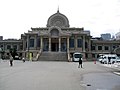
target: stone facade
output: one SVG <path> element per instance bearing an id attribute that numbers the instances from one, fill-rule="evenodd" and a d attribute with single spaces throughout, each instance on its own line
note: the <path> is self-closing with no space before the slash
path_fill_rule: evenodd
<path id="1" fill-rule="evenodd" d="M 117 33 L 116 34 L 116 40 L 120 40 L 120 32 L 119 32 Z"/>
<path id="2" fill-rule="evenodd" d="M 8 59 L 9 59 L 9 54 L 10 56 L 9 50 L 12 48 L 16 49 L 17 52 L 20 57 L 22 57 L 22 53 L 23 49 L 22 48 L 23 46 L 21 38 L 20 40 L 12 39 L 7 39 L 5 40 L 0 40 L 0 47 L 2 50 L 0 53 L 4 52 L 3 58 Z"/>
<path id="3" fill-rule="evenodd" d="M 54 14 L 49 17 L 47 23 L 46 27 L 42 28 L 41 27 L 37 28 L 31 28 L 27 33 L 21 34 L 21 38 L 22 39 L 14 41 L 16 40 L 10 41 L 12 40 L 7 40 L 7 43 L 11 45 L 12 48 L 15 42 L 16 44 L 17 42 L 17 50 L 20 56 L 22 57 L 26 57 L 26 59 L 30 59 L 31 56 L 32 58 L 32 60 L 39 60 L 41 53 L 46 52 L 50 53 L 53 52 L 59 53 L 62 52 L 66 52 L 67 58 L 67 60 L 70 60 L 74 52 L 79 52 L 83 54 L 83 60 L 92 60 L 96 58 L 97 58 L 98 54 L 105 53 L 116 53 L 114 49 L 119 48 L 120 41 L 108 41 L 96 39 L 93 39 L 91 35 L 90 36 L 90 31 L 86 31 L 83 27 L 81 28 L 70 27 L 68 18 L 64 15 L 59 12 L 59 10 Z M 1 48 L 6 47 L 8 47 L 5 45 L 7 45 L 5 40 L 1 40 L 3 41 L 0 41 Z M 4 49 L 7 53 L 6 49 Z"/>

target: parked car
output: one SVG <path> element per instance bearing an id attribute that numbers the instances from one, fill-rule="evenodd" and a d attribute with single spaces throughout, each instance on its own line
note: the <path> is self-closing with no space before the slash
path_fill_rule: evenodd
<path id="1" fill-rule="evenodd" d="M 20 60 L 20 57 L 16 55 L 14 59 L 16 60 Z"/>
<path id="2" fill-rule="evenodd" d="M 100 56 L 98 59 L 98 61 L 102 63 L 103 56 Z"/>
<path id="3" fill-rule="evenodd" d="M 80 57 L 82 58 L 82 54 L 78 52 L 75 52 L 73 55 L 73 61 L 78 62 Z"/>
<path id="4" fill-rule="evenodd" d="M 115 64 L 113 63 L 117 62 L 117 60 L 119 60 L 117 55 L 115 54 L 104 54 L 104 55 L 99 57 L 99 61 L 104 64 Z"/>
<path id="5" fill-rule="evenodd" d="M 116 63 L 120 63 L 120 57 L 117 57 Z"/>

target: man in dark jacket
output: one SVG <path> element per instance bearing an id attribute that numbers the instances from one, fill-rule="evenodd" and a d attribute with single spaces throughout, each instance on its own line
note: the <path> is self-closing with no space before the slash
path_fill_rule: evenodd
<path id="1" fill-rule="evenodd" d="M 79 64 L 78 68 L 80 68 L 80 65 L 82 69 L 82 58 L 80 56 L 79 60 Z"/>

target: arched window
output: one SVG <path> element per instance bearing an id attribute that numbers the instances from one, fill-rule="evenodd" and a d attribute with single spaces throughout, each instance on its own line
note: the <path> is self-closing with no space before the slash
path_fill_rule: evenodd
<path id="1" fill-rule="evenodd" d="M 51 33 L 51 36 L 59 36 L 59 31 L 56 29 L 52 29 L 50 33 Z"/>

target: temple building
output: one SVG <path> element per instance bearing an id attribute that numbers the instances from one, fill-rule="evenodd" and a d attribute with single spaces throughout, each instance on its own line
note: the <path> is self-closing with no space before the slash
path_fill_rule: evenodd
<path id="1" fill-rule="evenodd" d="M 64 15 L 59 12 L 59 10 L 54 14 L 49 17 L 47 23 L 47 27 L 43 28 L 31 28 L 31 31 L 27 31 L 29 32 L 22 35 L 23 43 L 23 49 L 25 52 L 25 54 L 23 55 L 29 56 L 27 55 L 30 51 L 31 52 L 33 57 L 37 55 L 39 53 L 41 53 L 41 58 L 43 53 L 47 56 L 51 56 L 53 60 L 53 56 L 58 56 L 60 57 L 56 59 L 60 60 L 61 59 L 61 55 L 62 56 L 67 59 L 69 55 L 71 57 L 74 52 L 81 52 L 83 55 L 85 59 L 86 55 L 90 57 L 91 44 L 91 40 L 90 31 L 84 31 L 84 28 L 74 28 L 70 27 L 68 18 Z M 29 52 L 26 52 L 27 51 Z"/>
<path id="2" fill-rule="evenodd" d="M 1 48 L 6 51 L 6 55 L 9 55 L 7 50 L 10 48 L 16 47 L 19 56 L 24 57 L 29 60 L 60 60 L 67 61 L 71 60 L 72 56 L 74 52 L 78 52 L 82 53 L 83 57 L 83 60 L 92 60 L 97 58 L 100 53 L 116 53 L 114 49 L 119 48 L 120 41 L 109 41 L 97 39 L 95 37 L 94 40 L 90 34 L 90 31 L 86 31 L 83 27 L 80 28 L 70 27 L 69 21 L 67 17 L 63 14 L 59 12 L 59 9 L 55 14 L 51 15 L 48 19 L 46 27 L 42 28 L 41 27 L 37 28 L 32 27 L 27 33 L 21 34 L 21 39 L 17 41 L 12 41 L 7 44 L 8 43 L 4 41 L 6 40 L 1 40 L 0 42 Z M 17 44 L 14 43 L 16 42 Z"/>

